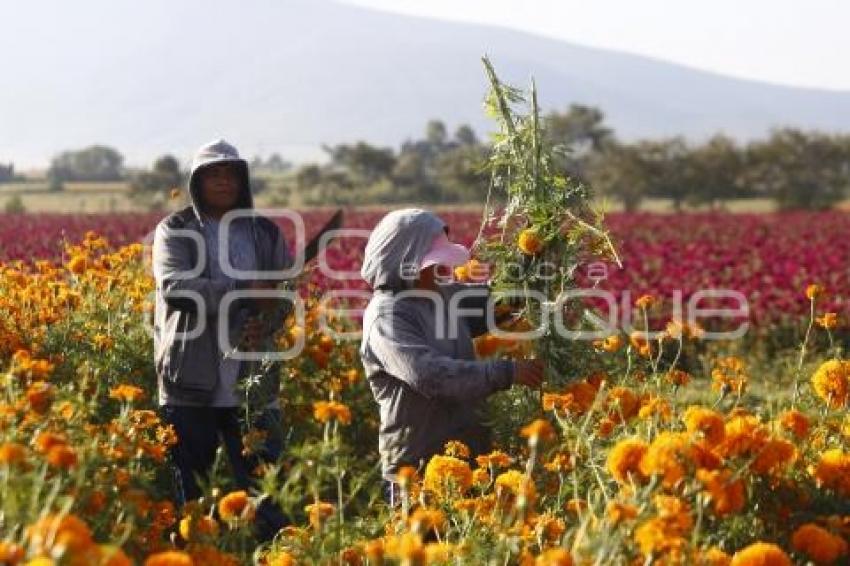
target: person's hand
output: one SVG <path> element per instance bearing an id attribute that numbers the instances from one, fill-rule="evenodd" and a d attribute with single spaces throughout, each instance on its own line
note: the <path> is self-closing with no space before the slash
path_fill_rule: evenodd
<path id="1" fill-rule="evenodd" d="M 264 325 L 257 317 L 250 317 L 245 323 L 243 327 L 241 346 L 247 350 L 255 350 L 264 336 Z"/>
<path id="2" fill-rule="evenodd" d="M 521 360 L 516 362 L 514 384 L 523 385 L 532 389 L 538 389 L 542 384 L 544 376 L 545 363 L 541 360 Z"/>

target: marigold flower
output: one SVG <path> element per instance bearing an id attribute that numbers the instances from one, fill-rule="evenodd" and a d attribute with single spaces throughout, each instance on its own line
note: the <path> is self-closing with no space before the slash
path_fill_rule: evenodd
<path id="1" fill-rule="evenodd" d="M 640 470 L 646 476 L 661 475 L 665 487 L 673 487 L 684 477 L 687 466 L 692 462 L 690 443 L 686 434 L 670 432 L 662 432 L 652 442 L 640 461 Z"/>
<path id="2" fill-rule="evenodd" d="M 36 381 L 29 386 L 26 392 L 27 401 L 34 412 L 40 414 L 46 413 L 52 402 L 53 396 L 53 386 L 43 381 Z"/>
<path id="3" fill-rule="evenodd" d="M 754 472 L 762 475 L 777 471 L 777 469 L 790 463 L 796 460 L 797 454 L 796 447 L 790 441 L 783 439 L 768 439 L 761 447 L 755 459 L 750 465 L 750 469 Z"/>
<path id="4" fill-rule="evenodd" d="M 426 558 L 424 545 L 420 536 L 412 533 L 405 533 L 400 535 L 392 536 L 387 537 L 384 542 L 384 551 L 387 557 L 397 559 L 402 561 L 406 564 L 419 564 L 424 563 Z"/>
<path id="5" fill-rule="evenodd" d="M 645 478 L 640 470 L 640 463 L 649 446 L 642 440 L 635 438 L 631 438 L 619 441 L 609 452 L 607 460 L 607 468 L 609 472 L 616 481 L 622 484 L 629 484 L 629 477 L 632 476 L 640 482 Z"/>
<path id="6" fill-rule="evenodd" d="M 536 419 L 536 420 L 522 428 L 520 432 L 520 436 L 527 438 L 530 445 L 536 445 L 540 440 L 545 441 L 553 439 L 555 436 L 555 432 L 548 420 L 542 419 Z"/>
<path id="7" fill-rule="evenodd" d="M 719 516 L 723 516 L 736 513 L 743 509 L 745 503 L 746 491 L 744 483 L 741 479 L 734 479 L 731 470 L 714 470 L 698 469 L 696 475 L 697 479 L 703 484 L 706 493 L 710 496 L 715 514 Z"/>
<path id="8" fill-rule="evenodd" d="M 532 480 L 525 474 L 517 470 L 508 470 L 497 477 L 495 481 L 495 489 L 497 496 L 502 497 L 506 495 L 529 501 L 533 501 L 536 496 L 536 489 Z"/>
<path id="9" fill-rule="evenodd" d="M 812 377 L 812 384 L 817 395 L 832 408 L 839 408 L 845 406 L 848 400 L 848 394 L 850 394 L 850 363 L 843 360 L 829 360 L 820 365 Z"/>
<path id="10" fill-rule="evenodd" d="M 111 399 L 115 399 L 124 402 L 130 403 L 145 399 L 145 392 L 142 388 L 132 385 L 122 384 L 110 389 L 109 396 Z"/>
<path id="11" fill-rule="evenodd" d="M 822 454 L 818 462 L 811 472 L 816 479 L 819 485 L 828 489 L 832 489 L 844 496 L 850 496 L 850 455 L 837 448 L 826 451 Z"/>
<path id="12" fill-rule="evenodd" d="M 534 566 L 573 566 L 573 561 L 571 555 L 565 548 L 553 548 L 545 551 L 535 559 Z"/>
<path id="13" fill-rule="evenodd" d="M 665 376 L 667 381 L 677 387 L 683 386 L 687 384 L 690 380 L 690 375 L 686 372 L 682 370 L 676 369 L 671 369 Z"/>
<path id="14" fill-rule="evenodd" d="M 792 535 L 792 545 L 797 551 L 805 554 L 815 562 L 819 564 L 833 564 L 841 557 L 846 555 L 848 551 L 848 544 L 844 539 L 817 525 L 810 523 L 801 526 Z"/>
<path id="15" fill-rule="evenodd" d="M 444 454 L 448 456 L 453 456 L 462 459 L 468 459 L 470 456 L 470 448 L 462 442 L 454 440 L 449 440 L 444 447 Z"/>
<path id="16" fill-rule="evenodd" d="M 838 323 L 838 317 L 836 313 L 832 312 L 828 312 L 820 316 L 815 318 L 815 323 L 819 326 L 827 330 L 831 330 L 837 327 Z"/>
<path id="17" fill-rule="evenodd" d="M 313 414 L 315 419 L 322 423 L 326 423 L 331 420 L 335 420 L 341 424 L 346 425 L 350 424 L 352 417 L 349 407 L 341 403 L 333 401 L 318 401 L 314 403 L 314 410 Z"/>
<path id="18" fill-rule="evenodd" d="M 729 566 L 731 562 L 731 557 L 717 547 L 712 547 L 703 551 L 698 555 L 697 564 L 700 566 Z"/>
<path id="19" fill-rule="evenodd" d="M 513 461 L 513 459 L 505 453 L 499 450 L 495 450 L 487 454 L 476 456 L 476 462 L 480 467 L 485 468 L 493 467 L 496 468 L 504 468 L 509 466 Z"/>
<path id="20" fill-rule="evenodd" d="M 711 444 L 719 444 L 724 440 L 725 434 L 725 425 L 723 417 L 715 411 L 699 406 L 690 406 L 684 413 L 683 418 L 687 431 L 693 435 L 700 434 L 705 440 Z"/>
<path id="21" fill-rule="evenodd" d="M 77 455 L 74 449 L 65 444 L 62 444 L 51 447 L 46 453 L 45 458 L 48 464 L 56 468 L 67 469 L 74 467 L 77 463 L 78 459 Z"/>
<path id="22" fill-rule="evenodd" d="M 178 529 L 181 536 L 187 542 L 196 540 L 200 537 L 208 536 L 214 538 L 218 536 L 219 532 L 219 524 L 215 519 L 206 515 L 202 515 L 197 517 L 188 516 L 181 519 L 179 525 Z"/>
<path id="23" fill-rule="evenodd" d="M 152 555 L 147 558 L 143 566 L 195 566 L 194 562 L 188 553 L 180 551 L 164 551 Z"/>
<path id="24" fill-rule="evenodd" d="M 537 255 L 543 248 L 543 243 L 537 233 L 536 229 L 532 228 L 527 228 L 520 233 L 518 238 L 517 245 L 522 253 L 528 255 Z"/>
<path id="25" fill-rule="evenodd" d="M 479 486 L 485 486 L 489 484 L 491 479 L 489 470 L 487 468 L 483 468 L 479 467 L 472 471 L 472 481 L 474 485 Z"/>
<path id="26" fill-rule="evenodd" d="M 23 560 L 25 553 L 24 548 L 17 544 L 6 541 L 0 541 L 0 563 L 14 565 Z"/>
<path id="27" fill-rule="evenodd" d="M 424 534 L 431 530 L 435 530 L 439 531 L 445 528 L 446 520 L 445 514 L 439 509 L 424 507 L 418 507 L 411 515 L 409 519 L 410 526 L 412 531 L 417 533 Z"/>
<path id="28" fill-rule="evenodd" d="M 809 425 L 809 420 L 807 416 L 799 411 L 794 409 L 786 411 L 779 416 L 778 421 L 782 428 L 792 433 L 797 439 L 802 440 L 808 435 Z"/>
<path id="29" fill-rule="evenodd" d="M 756 542 L 735 553 L 731 562 L 731 566 L 792 566 L 792 562 L 786 553 L 779 547 L 774 544 L 762 542 Z"/>
<path id="30" fill-rule="evenodd" d="M 245 490 L 238 490 L 227 494 L 219 501 L 218 506 L 219 516 L 226 521 L 231 521 L 241 519 L 252 520 L 254 511 L 247 494 Z"/>
<path id="31" fill-rule="evenodd" d="M 610 501 L 606 508 L 606 517 L 613 525 L 617 525 L 624 521 L 633 519 L 638 516 L 638 508 L 635 506 L 630 504 L 614 501 Z"/>
<path id="32" fill-rule="evenodd" d="M 657 301 L 653 295 L 649 294 L 643 294 L 635 300 L 635 307 L 642 309 L 648 309 L 655 305 Z"/>
<path id="33" fill-rule="evenodd" d="M 27 454 L 26 447 L 16 442 L 6 442 L 0 445 L 0 464 L 4 464 L 8 466 L 17 465 L 23 463 L 26 459 Z"/>
<path id="34" fill-rule="evenodd" d="M 611 389 L 608 393 L 606 400 L 606 405 L 609 410 L 608 418 L 617 423 L 624 422 L 629 420 L 638 414 L 640 406 L 640 397 L 628 388 L 619 386 Z"/>
<path id="35" fill-rule="evenodd" d="M 811 284 L 806 287 L 805 294 L 808 299 L 814 300 L 822 295 L 825 291 L 823 286 L 816 284 Z"/>
<path id="36" fill-rule="evenodd" d="M 436 455 L 431 458 L 426 467 L 423 485 L 424 489 L 440 495 L 445 495 L 456 492 L 465 493 L 472 484 L 472 471 L 466 462 L 450 456 Z"/>
<path id="37" fill-rule="evenodd" d="M 27 536 L 35 551 L 39 553 L 50 554 L 52 548 L 65 548 L 71 555 L 80 554 L 94 546 L 91 530 L 85 522 L 75 515 L 55 515 L 51 514 L 35 522 L 26 529 Z"/>

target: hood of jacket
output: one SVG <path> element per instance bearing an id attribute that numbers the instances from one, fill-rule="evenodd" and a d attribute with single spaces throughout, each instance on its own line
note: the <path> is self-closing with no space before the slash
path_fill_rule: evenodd
<path id="1" fill-rule="evenodd" d="M 373 290 L 386 289 L 396 291 L 411 288 L 423 259 L 438 234 L 447 228 L 445 222 L 432 212 L 420 209 L 411 208 L 394 211 L 384 216 L 371 233 L 366 246 L 361 275 Z"/>
<path id="2" fill-rule="evenodd" d="M 193 159 L 188 182 L 188 189 L 192 208 L 199 221 L 203 224 L 204 218 L 202 211 L 200 193 L 200 172 L 209 165 L 224 163 L 230 164 L 235 168 L 240 179 L 240 192 L 235 208 L 253 208 L 253 199 L 251 188 L 248 165 L 246 161 L 240 157 L 237 150 L 234 146 L 223 139 L 218 139 L 202 146 L 196 153 Z"/>

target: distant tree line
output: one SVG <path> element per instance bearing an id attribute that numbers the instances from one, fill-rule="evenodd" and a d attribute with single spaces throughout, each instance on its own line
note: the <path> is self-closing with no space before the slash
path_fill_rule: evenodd
<path id="1" fill-rule="evenodd" d="M 646 198 L 668 198 L 676 209 L 699 206 L 720 207 L 733 199 L 761 197 L 774 200 L 779 208 L 825 209 L 850 194 L 850 135 L 834 135 L 788 128 L 777 129 L 764 139 L 741 143 L 721 134 L 696 144 L 681 137 L 626 142 L 618 139 L 598 108 L 574 104 L 564 111 L 552 111 L 543 116 L 547 141 L 559 148 L 556 166 L 575 179 L 593 186 L 597 193 L 619 201 L 628 210 L 636 210 Z M 479 138 L 469 125 L 460 125 L 450 134 L 442 120 L 428 121 L 421 138 L 407 140 L 398 149 L 374 145 L 364 141 L 323 147 L 328 159 L 323 163 L 294 166 L 277 153 L 251 160 L 255 193 L 267 189 L 277 202 L 294 202 L 298 204 L 435 203 L 482 202 L 486 197 L 489 179 L 483 172 L 490 146 Z M 52 187 L 59 189 L 67 181 L 128 181 L 134 198 L 153 207 L 163 202 L 169 190 L 184 184 L 187 176 L 176 157 L 167 154 L 157 159 L 150 170 L 126 170 L 122 154 L 111 147 L 96 145 L 81 150 L 64 152 L 54 158 L 47 173 Z M 15 174 L 12 165 L 0 167 L 0 181 Z"/>

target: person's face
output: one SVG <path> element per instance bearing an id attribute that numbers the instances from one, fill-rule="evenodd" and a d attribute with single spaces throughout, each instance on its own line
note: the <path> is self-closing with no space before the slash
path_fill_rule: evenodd
<path id="1" fill-rule="evenodd" d="M 239 195 L 239 177 L 235 168 L 228 163 L 210 165 L 202 169 L 200 177 L 201 197 L 204 207 L 214 211 L 228 211 L 236 205 Z"/>

